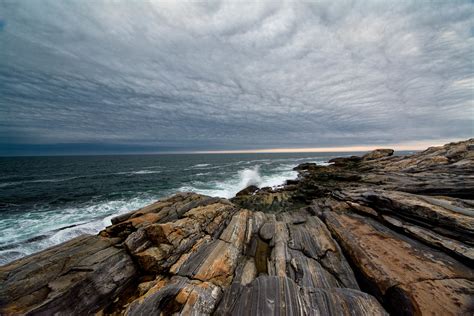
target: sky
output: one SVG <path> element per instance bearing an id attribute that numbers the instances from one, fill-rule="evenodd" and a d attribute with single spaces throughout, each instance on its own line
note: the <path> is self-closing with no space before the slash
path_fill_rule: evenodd
<path id="1" fill-rule="evenodd" d="M 306 148 L 347 148 L 351 146 L 420 146 L 468 138 L 474 136 L 474 52 L 474 3 L 467 1 L 248 1 L 61 1 L 57 0 L 27 1 L 0 0 L 0 155 L 104 153 L 149 153 L 153 152 L 263 150 Z"/>

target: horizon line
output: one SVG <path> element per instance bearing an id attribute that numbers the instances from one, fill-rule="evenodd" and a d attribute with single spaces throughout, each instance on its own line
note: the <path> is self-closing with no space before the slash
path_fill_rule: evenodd
<path id="1" fill-rule="evenodd" d="M 189 152 L 187 153 L 206 154 L 222 154 L 255 153 L 308 153 L 341 152 L 358 152 L 371 151 L 376 149 L 387 148 L 394 149 L 395 151 L 420 150 L 424 150 L 430 147 L 442 146 L 445 144 L 465 140 L 463 139 L 454 140 L 450 139 L 449 140 L 443 139 L 444 140 L 430 141 L 415 141 L 396 144 L 372 145 L 343 146 L 333 147 L 314 147 L 292 148 L 283 148 L 261 149 L 226 150 L 219 150 L 197 151 Z"/>
<path id="2" fill-rule="evenodd" d="M 0 157 L 42 157 L 65 156 L 101 156 L 124 155 L 156 155 L 179 154 L 241 154 L 264 153 L 325 153 L 348 152 L 366 152 L 383 148 L 389 148 L 398 151 L 417 151 L 424 150 L 430 147 L 439 146 L 454 142 L 463 141 L 467 138 L 457 138 L 455 139 L 442 139 L 434 141 L 411 141 L 402 143 L 394 144 L 361 145 L 351 146 L 323 147 L 279 148 L 253 149 L 219 150 L 207 150 L 191 151 L 187 150 L 179 151 L 171 151 L 155 152 L 151 151 L 143 152 L 110 152 L 92 153 L 94 152 L 82 153 L 78 152 L 64 153 L 10 154 L 5 155 L 1 153 Z"/>

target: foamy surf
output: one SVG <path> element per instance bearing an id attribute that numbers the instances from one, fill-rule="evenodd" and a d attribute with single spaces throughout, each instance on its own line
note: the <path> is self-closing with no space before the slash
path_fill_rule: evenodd
<path id="1" fill-rule="evenodd" d="M 122 157 L 110 162 L 111 157 L 94 158 L 93 162 L 88 158 L 72 158 L 64 161 L 65 166 L 61 167 L 56 159 L 46 169 L 33 167 L 28 170 L 0 176 L 0 196 L 1 200 L 0 207 L 0 265 L 60 243 L 83 234 L 95 234 L 110 224 L 110 218 L 126 212 L 138 209 L 153 202 L 157 199 L 177 192 L 188 191 L 216 197 L 231 198 L 239 191 L 250 185 L 261 187 L 276 187 L 297 176 L 297 172 L 291 170 L 298 164 L 304 162 L 314 162 L 321 164 L 328 160 L 315 157 L 253 157 L 245 158 L 230 155 L 217 158 L 212 155 L 210 163 L 201 161 L 192 156 L 181 156 L 177 159 L 171 159 L 167 156 L 159 157 L 150 156 L 144 157 Z M 49 161 L 45 158 L 44 165 Z"/>
<path id="2" fill-rule="evenodd" d="M 234 197 L 236 193 L 249 186 L 254 185 L 261 188 L 264 187 L 275 187 L 284 184 L 286 180 L 296 178 L 298 172 L 292 171 L 293 165 L 286 165 L 276 173 L 267 174 L 263 176 L 260 169 L 260 165 L 256 165 L 251 168 L 242 169 L 234 176 L 225 181 L 212 181 L 205 183 L 198 181 L 193 182 L 191 186 L 184 186 L 178 189 L 182 192 L 189 191 L 206 195 L 227 198 Z"/>
<path id="3" fill-rule="evenodd" d="M 11 219 L 3 218 L 0 226 L 0 265 L 2 265 L 19 258 L 66 241 L 83 234 L 96 234 L 105 227 L 111 224 L 111 218 L 124 213 L 141 208 L 154 202 L 158 198 L 145 198 L 137 197 L 132 199 L 111 201 L 79 208 L 69 208 L 62 210 L 54 210 L 42 212 L 33 217 L 30 212 L 23 215 L 18 215 Z M 17 225 L 10 225 L 13 221 L 20 223 L 20 227 Z"/>

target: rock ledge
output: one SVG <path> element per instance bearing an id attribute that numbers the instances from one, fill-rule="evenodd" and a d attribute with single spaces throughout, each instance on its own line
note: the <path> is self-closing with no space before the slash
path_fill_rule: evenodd
<path id="1" fill-rule="evenodd" d="M 81 315 L 85 314 L 112 315 L 281 315 L 417 315 L 426 314 L 449 315 L 472 315 L 474 311 L 474 139 L 431 148 L 410 156 L 393 156 L 393 150 L 380 149 L 359 157 L 334 158 L 329 166 L 306 164 L 298 166 L 299 178 L 277 189 L 250 187 L 229 200 L 188 193 L 180 193 L 138 210 L 114 218 L 111 225 L 95 236 L 80 236 L 70 241 L 0 267 L 0 311 L 1 315 L 36 314 Z"/>

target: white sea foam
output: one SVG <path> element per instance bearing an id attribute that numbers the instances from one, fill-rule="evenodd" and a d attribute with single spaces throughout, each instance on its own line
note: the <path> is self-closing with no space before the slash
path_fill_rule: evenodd
<path id="1" fill-rule="evenodd" d="M 128 200 L 115 200 L 87 206 L 79 208 L 68 208 L 61 210 L 55 210 L 39 212 L 18 214 L 7 217 L 3 217 L 0 221 L 0 266 L 11 261 L 71 239 L 83 234 L 95 234 L 105 227 L 111 224 L 111 218 L 123 213 L 140 208 L 153 202 L 158 198 L 150 197 L 138 197 Z M 35 240 L 25 243 L 24 241 L 35 237 Z"/>
<path id="2" fill-rule="evenodd" d="M 234 197 L 236 193 L 250 185 L 254 185 L 260 187 L 276 187 L 284 184 L 286 180 L 297 178 L 297 172 L 292 169 L 297 166 L 294 161 L 301 161 L 312 162 L 321 165 L 328 165 L 327 161 L 322 159 L 322 157 L 308 157 L 302 158 L 275 159 L 270 162 L 280 162 L 280 164 L 271 169 L 269 174 L 262 174 L 260 165 L 271 160 L 265 159 L 259 159 L 248 161 L 241 161 L 230 165 L 248 165 L 249 162 L 255 165 L 250 168 L 242 169 L 233 176 L 224 181 L 211 181 L 205 182 L 198 180 L 193 182 L 188 185 L 180 187 L 178 190 L 182 192 L 194 192 L 206 195 L 228 198 Z M 255 164 L 257 162 L 260 164 Z"/>
<path id="3" fill-rule="evenodd" d="M 249 186 L 252 185 L 258 186 L 262 182 L 262 178 L 261 178 L 259 169 L 261 168 L 258 165 L 251 169 L 245 169 L 239 172 L 239 178 L 240 180 L 238 188 L 244 188 Z"/>
<path id="4" fill-rule="evenodd" d="M 281 185 L 288 179 L 294 179 L 298 173 L 292 170 L 293 165 L 287 165 L 281 168 L 277 173 L 273 173 L 266 175 L 261 175 L 260 165 L 256 165 L 251 168 L 243 169 L 239 171 L 236 175 L 224 181 L 217 181 L 205 182 L 197 181 L 193 182 L 189 185 L 179 188 L 179 191 L 184 192 L 194 192 L 206 195 L 228 198 L 234 197 L 236 193 L 245 188 L 251 185 L 254 185 L 260 187 L 273 187 Z"/>
<path id="5" fill-rule="evenodd" d="M 151 174 L 155 174 L 160 173 L 163 171 L 155 170 L 139 170 L 137 171 L 126 171 L 114 173 L 110 173 L 113 175 L 138 175 Z M 105 174 L 103 175 L 107 175 L 109 174 Z"/>
<path id="6" fill-rule="evenodd" d="M 197 164 L 191 167 L 192 168 L 201 168 L 210 166 L 210 164 L 202 163 L 204 164 Z"/>
<path id="7" fill-rule="evenodd" d="M 108 201 L 82 207 L 72 207 L 59 210 L 47 210 L 35 212 L 26 212 L 19 214 L 14 214 L 0 218 L 0 265 L 60 243 L 83 234 L 95 234 L 106 226 L 111 224 L 111 218 L 123 213 L 140 208 L 151 203 L 159 197 L 142 196 L 131 199 Z M 296 165 L 296 161 L 314 162 L 321 165 L 328 164 L 320 157 L 310 157 L 298 159 L 279 159 L 276 165 L 269 168 L 267 159 L 259 159 L 252 161 L 241 161 L 218 165 L 204 164 L 197 164 L 190 168 L 197 170 L 204 168 L 206 172 L 196 173 L 196 181 L 192 181 L 176 190 L 168 190 L 161 195 L 167 195 L 177 191 L 189 191 L 217 197 L 231 198 L 239 191 L 250 185 L 255 185 L 259 187 L 275 187 L 283 184 L 287 179 L 294 179 L 298 173 L 292 170 Z M 137 175 L 156 173 L 161 171 L 150 168 L 144 168 L 144 170 L 126 171 L 114 174 Z M 28 182 L 56 182 L 70 180 L 74 178 L 65 178 L 34 180 Z M 239 165 L 241 169 L 233 174 L 229 174 L 228 168 L 239 168 Z M 208 179 L 211 174 L 215 176 L 214 181 L 203 178 L 204 174 Z M 85 177 L 111 174 L 82 175 L 81 177 Z M 208 171 L 222 168 L 221 172 Z M 0 187 L 12 184 L 10 183 L 2 183 Z"/>
<path id="8" fill-rule="evenodd" d="M 139 174 L 137 175 L 146 174 L 152 174 L 161 173 L 161 171 L 145 170 L 138 170 L 140 171 L 129 172 L 132 174 Z"/>

